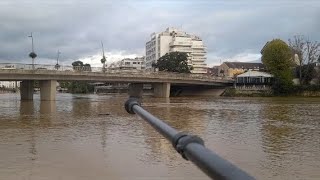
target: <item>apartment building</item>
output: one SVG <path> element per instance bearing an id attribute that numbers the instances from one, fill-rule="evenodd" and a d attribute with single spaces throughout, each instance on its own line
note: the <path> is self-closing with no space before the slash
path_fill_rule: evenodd
<path id="1" fill-rule="evenodd" d="M 110 67 L 112 69 L 124 69 L 128 70 L 139 69 L 137 70 L 145 69 L 145 57 L 138 57 L 134 58 L 126 58 L 119 61 L 111 64 Z"/>
<path id="2" fill-rule="evenodd" d="M 156 63 L 159 58 L 167 53 L 176 51 L 180 52 L 184 52 L 188 53 L 189 57 L 188 61 L 188 65 L 193 66 L 192 73 L 200 73 L 202 74 L 207 73 L 207 66 L 205 62 L 206 60 L 206 52 L 205 47 L 201 38 L 197 36 L 189 34 L 183 31 L 179 30 L 175 28 L 167 28 L 166 31 L 159 33 L 151 33 L 151 40 L 146 43 L 146 69 L 151 69 L 153 63 Z"/>

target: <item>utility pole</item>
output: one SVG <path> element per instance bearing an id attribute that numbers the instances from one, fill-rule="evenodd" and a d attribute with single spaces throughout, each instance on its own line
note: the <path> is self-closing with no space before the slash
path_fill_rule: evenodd
<path id="1" fill-rule="evenodd" d="M 31 35 L 27 37 L 30 37 L 32 41 L 32 51 L 29 55 L 30 58 L 32 58 L 32 70 L 34 70 L 34 60 L 37 56 L 37 55 L 34 51 L 34 44 L 32 32 L 31 31 Z"/>

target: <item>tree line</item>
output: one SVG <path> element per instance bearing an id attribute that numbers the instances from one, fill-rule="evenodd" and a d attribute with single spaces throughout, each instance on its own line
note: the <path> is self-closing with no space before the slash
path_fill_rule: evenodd
<path id="1" fill-rule="evenodd" d="M 67 88 L 69 93 L 90 93 L 94 91 L 94 87 L 87 82 L 83 81 L 73 81 L 71 82 L 63 81 L 61 82 L 60 83 L 60 87 L 63 88 Z M 73 69 L 73 70 L 78 71 L 92 71 L 91 66 L 90 64 L 85 64 L 81 61 L 75 61 L 72 63 Z"/>
<path id="2" fill-rule="evenodd" d="M 294 36 L 293 38 L 288 40 L 288 44 L 280 39 L 275 39 L 271 41 L 266 43 L 261 52 L 262 56 L 262 62 L 266 67 L 269 72 L 274 75 L 274 79 L 272 87 L 275 94 L 287 94 L 294 93 L 295 90 L 303 89 L 307 86 L 310 86 L 311 79 L 317 79 L 318 87 L 320 83 L 320 72 L 316 70 L 316 63 L 320 63 L 320 43 L 316 41 L 312 41 L 308 39 L 303 36 L 299 35 L 300 36 Z M 294 85 L 293 80 L 295 77 L 299 79 L 299 85 Z"/>

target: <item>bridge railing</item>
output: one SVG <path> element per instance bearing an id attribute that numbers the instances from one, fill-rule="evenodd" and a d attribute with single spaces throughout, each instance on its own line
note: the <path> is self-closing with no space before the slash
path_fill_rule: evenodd
<path id="1" fill-rule="evenodd" d="M 188 79 L 205 81 L 206 80 L 210 81 L 214 80 L 221 81 L 234 81 L 230 78 L 212 76 L 205 74 L 191 74 L 183 73 L 165 72 L 157 71 L 157 72 L 142 70 L 133 70 L 111 69 L 106 68 L 104 72 L 102 67 L 78 66 L 69 66 L 61 65 L 58 67 L 54 65 L 38 64 L 33 64 L 35 65 L 30 64 L 10 63 L 0 63 L 0 70 L 9 70 L 11 71 L 16 70 L 17 72 L 26 71 L 32 71 L 38 73 L 62 74 L 68 75 L 77 74 L 83 74 L 101 76 L 105 76 L 112 75 L 116 76 L 135 77 L 139 78 L 143 77 L 150 78 L 166 78 L 170 79 L 183 80 Z"/>

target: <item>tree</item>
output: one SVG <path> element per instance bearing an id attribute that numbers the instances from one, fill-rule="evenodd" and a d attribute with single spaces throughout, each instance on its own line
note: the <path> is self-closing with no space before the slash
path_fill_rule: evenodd
<path id="1" fill-rule="evenodd" d="M 320 44 L 316 41 L 310 41 L 309 39 L 305 39 L 303 35 L 297 35 L 292 38 L 294 39 L 289 39 L 289 45 L 293 52 L 293 58 L 296 54 L 298 57 L 298 69 L 299 81 L 301 85 L 304 84 L 309 84 L 310 80 L 313 78 L 314 72 L 312 69 L 317 60 L 320 56 Z M 308 67 L 303 67 L 306 66 Z"/>
<path id="2" fill-rule="evenodd" d="M 84 70 L 82 71 L 90 71 L 91 72 L 92 71 L 91 66 L 91 65 L 86 63 L 87 64 L 84 64 L 82 69 Z"/>
<path id="3" fill-rule="evenodd" d="M 74 61 L 72 64 L 74 70 L 78 71 L 82 71 L 81 70 L 83 66 L 83 62 L 81 61 Z"/>
<path id="4" fill-rule="evenodd" d="M 293 76 L 292 69 L 293 65 L 292 58 L 292 52 L 288 45 L 283 41 L 279 39 L 274 39 L 265 46 L 263 50 L 262 57 L 262 62 L 274 77 L 273 89 L 275 94 L 284 94 L 288 93 L 292 89 L 293 83 Z"/>
<path id="5" fill-rule="evenodd" d="M 160 69 L 158 70 L 160 71 L 178 72 L 180 73 L 191 73 L 192 67 L 190 66 L 188 66 L 188 54 L 183 52 L 169 52 L 171 53 L 166 53 L 164 56 L 160 57 L 157 63 L 152 65 L 155 67 Z"/>
<path id="6" fill-rule="evenodd" d="M 91 85 L 87 82 L 81 81 L 74 81 L 70 82 L 62 81 L 63 82 L 58 82 L 60 83 L 60 87 L 63 88 L 67 88 L 68 90 L 68 92 L 73 93 L 91 93 L 95 90 L 94 89 L 93 85 Z"/>
<path id="7" fill-rule="evenodd" d="M 297 54 L 298 67 L 299 65 L 298 71 L 299 81 L 301 85 L 302 83 L 302 68 L 304 61 L 302 60 L 304 60 L 303 56 L 305 49 L 304 47 L 305 45 L 304 37 L 300 35 L 296 35 L 291 41 L 291 39 L 287 40 L 289 41 L 289 45 L 292 50 L 292 57 L 294 61 L 296 60 L 296 56 Z"/>
<path id="8" fill-rule="evenodd" d="M 91 65 L 89 64 L 83 64 L 83 62 L 81 61 L 74 61 L 72 64 L 74 70 L 79 71 L 89 71 L 93 70 L 91 69 Z"/>
<path id="9" fill-rule="evenodd" d="M 315 64 L 309 64 L 307 65 L 303 65 L 296 68 L 296 76 L 297 74 L 300 79 L 301 77 L 300 85 L 309 85 L 311 80 L 316 76 L 316 73 Z"/>

